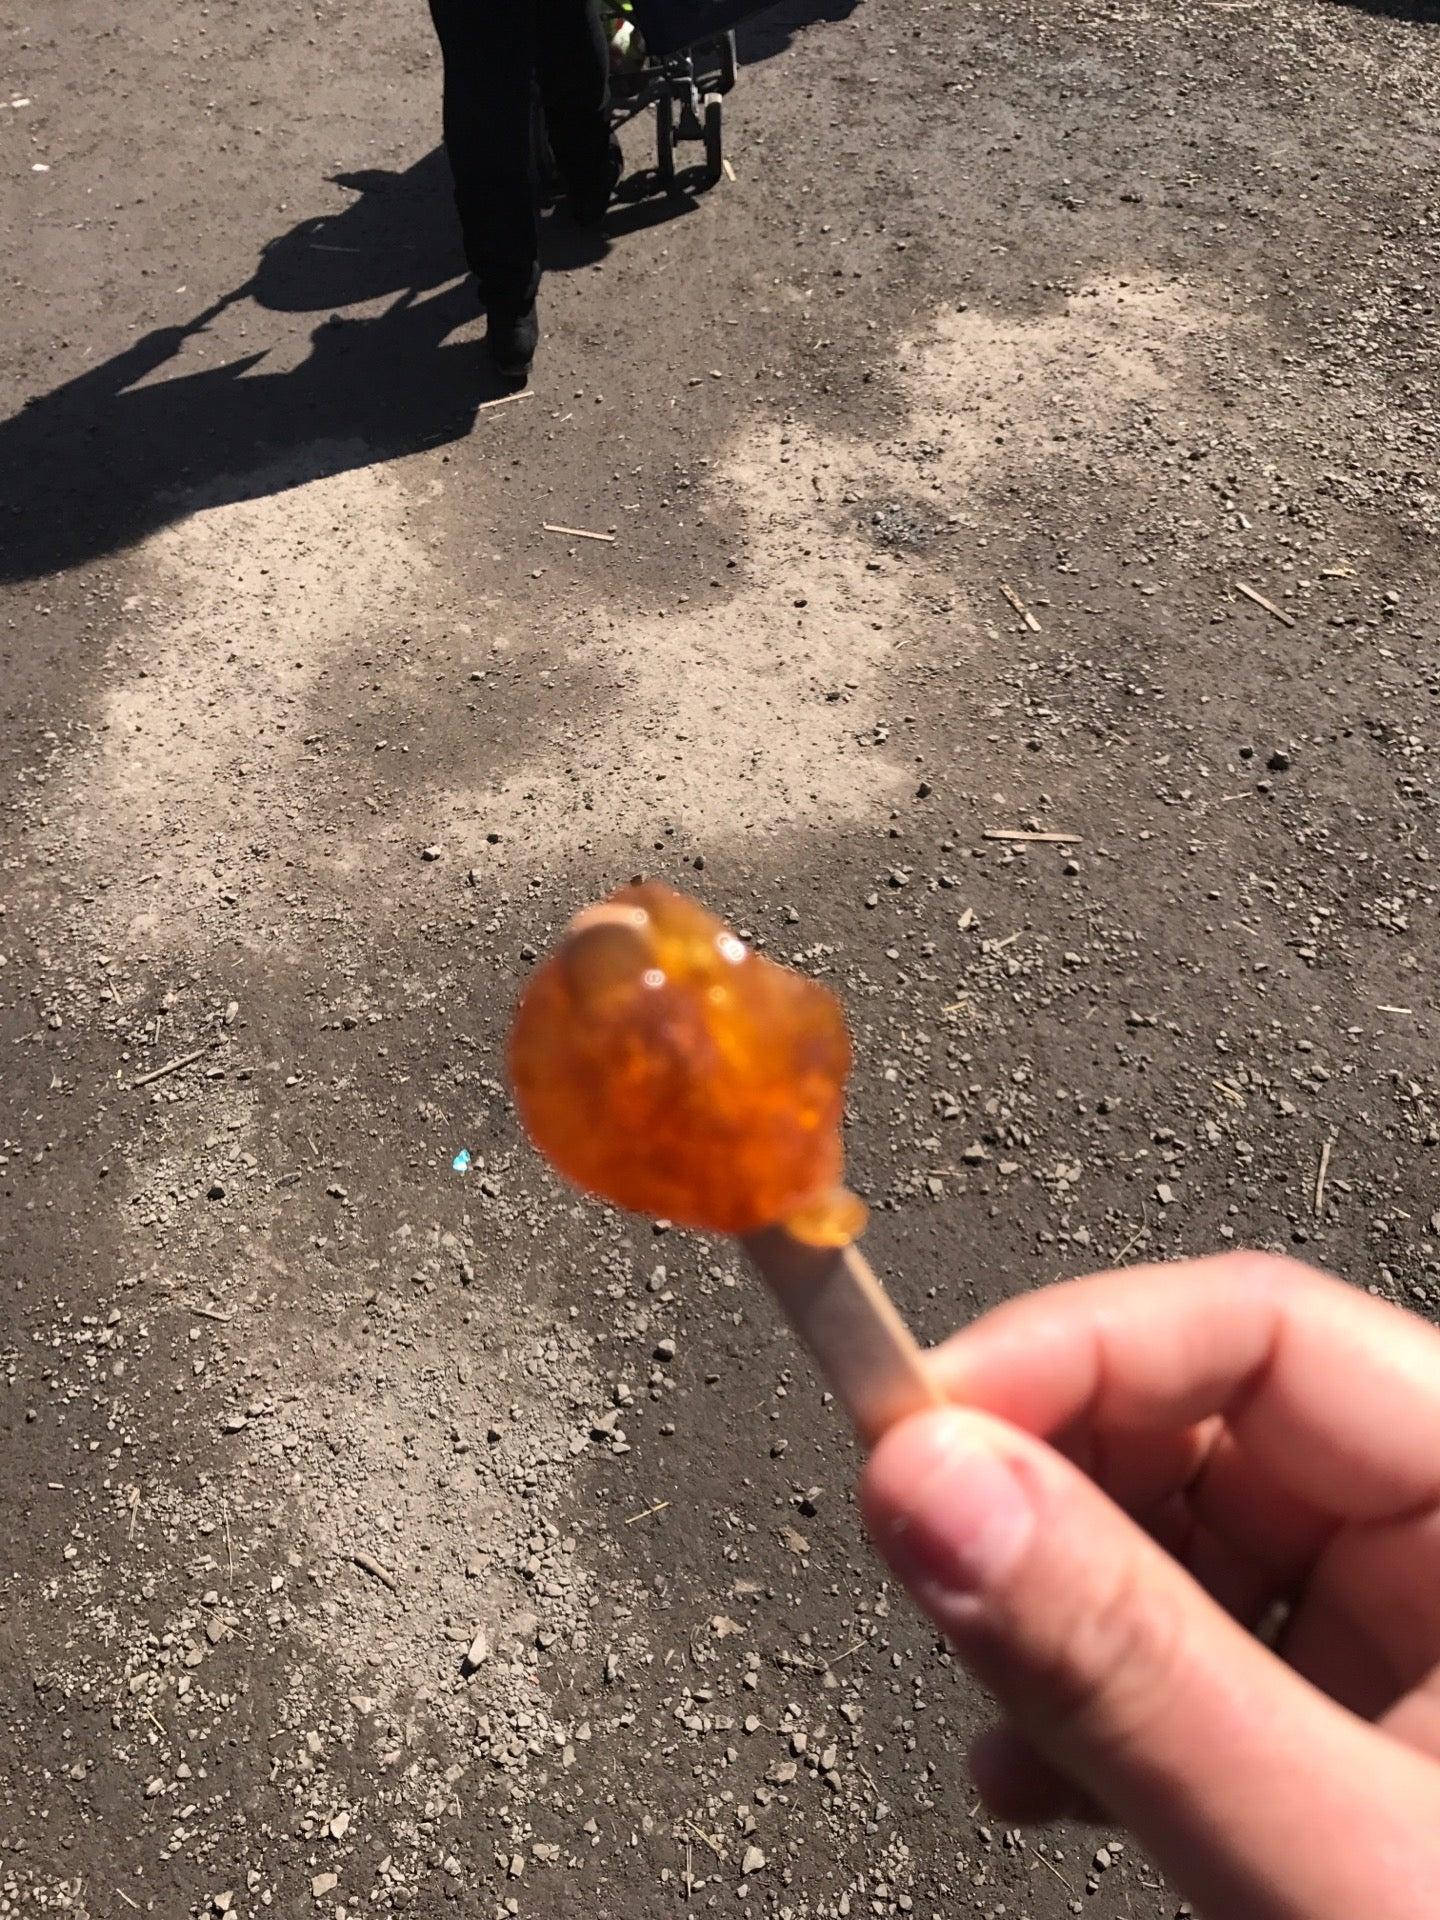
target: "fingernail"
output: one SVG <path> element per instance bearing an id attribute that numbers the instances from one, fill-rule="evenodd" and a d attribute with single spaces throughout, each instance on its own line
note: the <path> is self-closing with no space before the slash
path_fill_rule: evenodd
<path id="1" fill-rule="evenodd" d="M 1020 1560 L 1034 1535 L 1035 1511 L 1030 1496 L 1011 1466 L 961 1412 L 940 1412 L 908 1422 L 885 1443 L 905 1453 L 886 1462 L 886 1480 L 892 1488 L 892 1514 L 884 1545 L 892 1563 L 907 1585 L 957 1597 L 979 1596 L 1001 1584 Z"/>

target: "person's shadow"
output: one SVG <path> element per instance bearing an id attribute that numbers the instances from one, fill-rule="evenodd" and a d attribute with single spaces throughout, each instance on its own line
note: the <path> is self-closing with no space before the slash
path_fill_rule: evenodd
<path id="1" fill-rule="evenodd" d="M 0 422 L 0 580 L 37 578 L 123 549 L 203 504 L 245 498 L 461 438 L 470 430 L 479 404 L 503 391 L 475 334 L 457 343 L 448 337 L 479 315 L 473 284 L 464 279 L 444 151 L 438 149 L 402 173 L 370 172 L 339 177 L 358 197 L 338 214 L 304 221 L 266 247 L 252 277 L 185 323 L 156 330 Z M 242 298 L 281 312 L 325 312 L 304 361 L 289 371 L 264 371 L 265 349 L 211 368 L 154 379 L 187 341 Z M 595 242 L 559 244 L 558 232 L 547 245 L 547 268 L 564 268 L 596 256 Z M 395 296 L 379 317 L 343 318 L 335 309 Z"/>

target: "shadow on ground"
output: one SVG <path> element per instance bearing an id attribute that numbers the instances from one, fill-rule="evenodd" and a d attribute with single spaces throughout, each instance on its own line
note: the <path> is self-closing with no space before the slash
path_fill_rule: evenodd
<path id="1" fill-rule="evenodd" d="M 1440 0 L 1339 0 L 1340 5 L 1378 17 L 1415 25 L 1440 26 Z"/>
<path id="2" fill-rule="evenodd" d="M 736 27 L 737 57 L 741 64 L 759 64 L 786 51 L 805 29 L 818 24 L 846 20 L 855 10 L 860 0 L 788 0 L 787 4 L 770 7 Z"/>
<path id="3" fill-rule="evenodd" d="M 336 177 L 357 196 L 343 211 L 302 221 L 265 247 L 253 273 L 186 322 L 156 329 L 0 422 L 0 581 L 45 577 L 128 547 L 186 514 L 194 503 L 244 499 L 347 467 L 386 461 L 466 436 L 480 404 L 502 390 L 475 331 L 461 342 L 449 337 L 478 318 L 477 300 L 458 246 L 446 158 L 439 147 L 402 172 L 369 171 Z M 217 365 L 162 377 L 185 345 L 241 300 L 273 313 L 323 313 L 304 361 L 289 370 L 267 372 L 267 346 Z M 553 213 L 544 220 L 544 266 L 550 273 L 584 266 L 603 256 L 611 235 L 583 233 Z M 615 238 L 683 211 L 694 202 L 651 200 L 637 197 L 611 215 Z M 388 298 L 391 304 L 377 315 L 347 317 L 338 310 Z"/>

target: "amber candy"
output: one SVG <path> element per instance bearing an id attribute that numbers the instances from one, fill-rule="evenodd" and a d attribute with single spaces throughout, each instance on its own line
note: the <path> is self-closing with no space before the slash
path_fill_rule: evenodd
<path id="1" fill-rule="evenodd" d="M 521 998 L 510 1038 L 509 1067 L 522 1118 L 533 1141 L 565 1177 L 619 1206 L 710 1231 L 742 1235 L 782 1223 L 797 1237 L 821 1245 L 846 1245 L 864 1226 L 865 1208 L 839 1185 L 842 1166 L 840 1125 L 851 1050 L 840 1004 L 828 989 L 753 952 L 704 907 L 663 885 L 628 886 L 576 918 L 558 947 L 537 970 Z"/>

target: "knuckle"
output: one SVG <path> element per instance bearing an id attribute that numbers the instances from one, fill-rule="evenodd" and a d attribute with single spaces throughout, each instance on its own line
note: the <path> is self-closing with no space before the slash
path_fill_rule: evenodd
<path id="1" fill-rule="evenodd" d="M 1099 1749 L 1114 1763 L 1143 1755 L 1157 1726 L 1171 1714 L 1189 1662 L 1190 1648 L 1185 1602 L 1169 1581 L 1147 1578 L 1143 1557 L 1139 1551 L 1123 1555 L 1098 1592 L 1091 1590 L 1083 1605 L 1072 1608 L 1064 1631 L 1053 1644 L 1043 1685 L 1053 1734 L 1067 1748 Z"/>

